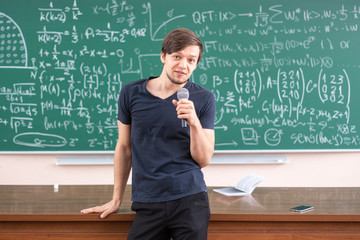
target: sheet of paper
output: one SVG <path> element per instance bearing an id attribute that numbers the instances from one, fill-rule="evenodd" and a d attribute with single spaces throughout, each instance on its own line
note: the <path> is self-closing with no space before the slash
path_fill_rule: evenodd
<path id="1" fill-rule="evenodd" d="M 251 194 L 260 182 L 261 182 L 266 178 L 264 177 L 259 175 L 253 174 L 249 174 L 251 175 L 246 176 L 239 181 L 236 185 L 235 187 L 231 187 L 218 189 L 214 189 L 214 191 L 227 196 L 243 196 Z"/>
<path id="2" fill-rule="evenodd" d="M 235 187 L 236 189 L 249 193 L 250 195 L 253 191 L 257 186 L 257 185 L 265 179 L 265 177 L 259 175 L 253 174 L 246 176 L 239 181 L 236 185 Z"/>
<path id="3" fill-rule="evenodd" d="M 228 188 L 214 189 L 214 191 L 227 196 L 243 196 L 248 195 L 250 194 L 243 191 L 241 191 L 233 187 L 230 187 Z"/>

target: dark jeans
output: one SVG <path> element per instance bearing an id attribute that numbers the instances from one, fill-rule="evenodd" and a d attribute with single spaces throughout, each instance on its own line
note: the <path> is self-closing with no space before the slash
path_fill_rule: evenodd
<path id="1" fill-rule="evenodd" d="M 210 216 L 210 210 L 207 192 L 202 192 L 197 194 L 196 194 L 172 201 L 155 203 L 147 203 L 133 202 L 132 206 L 132 210 L 136 212 L 135 218 L 129 233 L 128 240 L 167 240 L 171 239 L 178 240 L 207 240 L 207 232 Z"/>

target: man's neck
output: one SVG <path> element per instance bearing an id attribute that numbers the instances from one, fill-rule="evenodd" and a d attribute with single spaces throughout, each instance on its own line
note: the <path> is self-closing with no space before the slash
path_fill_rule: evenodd
<path id="1" fill-rule="evenodd" d="M 175 93 L 181 88 L 185 86 L 188 83 L 186 82 L 182 84 L 175 84 L 170 81 L 170 80 L 163 76 L 160 76 L 160 77 L 152 79 L 147 82 L 147 90 L 153 95 L 158 97 L 162 99 L 165 99 L 169 97 Z"/>

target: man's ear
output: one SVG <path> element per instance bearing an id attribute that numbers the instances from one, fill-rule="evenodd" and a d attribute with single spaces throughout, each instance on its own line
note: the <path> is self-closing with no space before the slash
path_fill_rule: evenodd
<path id="1" fill-rule="evenodd" d="M 160 58 L 161 56 L 161 61 L 164 65 L 165 62 L 165 59 L 166 53 L 162 52 L 161 53 Z"/>

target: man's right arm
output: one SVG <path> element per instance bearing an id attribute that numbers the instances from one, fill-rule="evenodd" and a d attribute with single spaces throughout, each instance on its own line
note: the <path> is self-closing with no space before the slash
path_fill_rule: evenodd
<path id="1" fill-rule="evenodd" d="M 111 201 L 103 205 L 91 208 L 85 209 L 80 212 L 85 213 L 101 213 L 100 217 L 104 218 L 111 213 L 115 212 L 119 209 L 124 195 L 125 189 L 127 183 L 131 168 L 132 163 L 131 146 L 130 136 L 131 132 L 131 125 L 127 125 L 123 124 L 118 120 L 118 125 L 119 135 L 115 150 L 114 159 L 114 184 L 113 197 Z"/>

